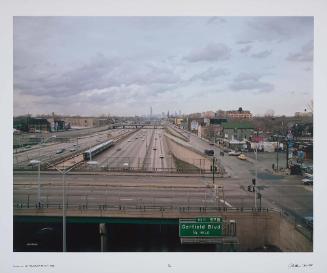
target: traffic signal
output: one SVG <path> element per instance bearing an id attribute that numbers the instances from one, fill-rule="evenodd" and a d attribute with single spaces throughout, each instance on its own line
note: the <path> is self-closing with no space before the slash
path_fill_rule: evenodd
<path id="1" fill-rule="evenodd" d="M 214 166 L 214 172 L 217 172 L 217 166 Z M 212 173 L 213 169 L 212 164 L 210 167 L 210 170 Z"/>
<path id="2" fill-rule="evenodd" d="M 252 180 L 252 183 L 255 187 L 256 183 L 256 179 L 254 177 Z"/>
<path id="3" fill-rule="evenodd" d="M 252 186 L 250 185 L 248 185 L 248 191 L 251 192 L 252 192 Z"/>

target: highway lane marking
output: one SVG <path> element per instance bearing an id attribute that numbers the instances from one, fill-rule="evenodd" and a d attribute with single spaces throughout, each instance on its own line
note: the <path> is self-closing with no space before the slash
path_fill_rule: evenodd
<path id="1" fill-rule="evenodd" d="M 121 198 L 120 201 L 131 201 L 135 199 L 129 198 Z"/>
<path id="2" fill-rule="evenodd" d="M 222 199 L 220 199 L 220 202 L 225 204 L 229 207 L 232 207 L 232 205 L 226 201 Z"/>

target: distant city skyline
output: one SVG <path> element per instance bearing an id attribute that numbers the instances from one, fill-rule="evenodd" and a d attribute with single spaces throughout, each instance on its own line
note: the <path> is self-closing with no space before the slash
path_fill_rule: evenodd
<path id="1" fill-rule="evenodd" d="M 14 115 L 56 113 L 66 115 L 75 115 L 96 116 L 105 113 L 118 116 L 148 115 L 150 107 L 153 115 L 161 115 L 171 109 L 171 114 L 226 110 L 242 108 L 250 111 L 255 115 L 263 115 L 272 109 L 276 115 L 292 115 L 296 112 L 303 112 L 313 97 L 313 17 L 14 17 Z"/>

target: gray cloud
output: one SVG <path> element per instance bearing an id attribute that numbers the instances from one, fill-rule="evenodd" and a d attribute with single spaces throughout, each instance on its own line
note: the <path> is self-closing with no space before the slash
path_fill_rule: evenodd
<path id="1" fill-rule="evenodd" d="M 240 52 L 244 54 L 250 51 L 252 47 L 251 45 L 248 45 L 244 47 L 239 50 Z"/>
<path id="2" fill-rule="evenodd" d="M 227 70 L 220 68 L 216 68 L 210 67 L 210 68 L 203 72 L 193 75 L 190 79 L 190 81 L 194 81 L 198 80 L 205 81 L 211 81 L 219 77 L 229 75 L 229 71 L 228 73 Z"/>
<path id="3" fill-rule="evenodd" d="M 184 111 L 190 111 L 213 104 L 215 100 L 222 98 L 221 103 L 230 103 L 227 98 L 215 94 L 215 90 L 235 94 L 233 91 L 245 90 L 246 95 L 272 90 L 275 84 L 276 93 L 268 94 L 270 106 L 276 104 L 283 90 L 292 90 L 292 81 L 297 80 L 304 90 L 312 90 L 312 73 L 303 70 L 312 68 L 312 62 L 305 62 L 311 58 L 304 54 L 305 50 L 312 51 L 312 46 L 301 50 L 301 46 L 313 39 L 313 18 L 282 17 L 163 17 L 15 17 L 13 26 L 14 113 L 38 113 L 53 112 L 88 114 L 98 113 L 141 114 L 148 112 L 149 104 L 157 111 L 166 111 L 175 104 Z M 250 57 L 271 48 L 275 58 L 260 59 L 260 68 L 253 63 L 258 60 Z M 280 111 L 292 112 L 303 103 L 299 98 L 295 98 L 296 103 L 284 106 L 280 105 Z M 260 97 L 251 98 L 247 96 L 254 108 L 260 108 Z M 253 74 L 239 74 L 243 71 L 257 73 L 263 71 L 269 72 L 269 77 Z M 189 105 L 187 99 L 195 92 L 200 93 Z M 210 96 L 199 105 L 199 97 L 206 95 L 210 91 Z M 295 73 L 287 74 L 277 71 L 293 69 Z M 234 99 L 244 100 L 241 95 Z M 292 62 L 300 62 L 296 66 Z"/>
<path id="4" fill-rule="evenodd" d="M 271 49 L 270 51 L 268 50 L 264 50 L 266 51 L 262 51 L 251 55 L 253 58 L 265 58 L 272 54 Z"/>
<path id="5" fill-rule="evenodd" d="M 300 62 L 312 62 L 313 60 L 313 50 L 314 48 L 313 41 L 314 40 L 310 41 L 302 47 L 300 51 L 296 53 L 290 53 L 286 59 L 289 61 Z"/>
<path id="6" fill-rule="evenodd" d="M 195 62 L 206 61 L 211 62 L 218 61 L 222 61 L 230 59 L 231 55 L 231 49 L 225 45 L 221 43 L 211 43 L 204 47 L 199 49 L 195 49 L 188 54 L 188 55 L 184 57 L 184 59 L 190 62 Z"/>
<path id="7" fill-rule="evenodd" d="M 305 16 L 297 17 L 272 17 L 267 16 L 265 17 L 256 17 L 248 21 L 249 31 L 244 33 L 246 36 L 256 40 L 263 41 L 282 41 L 293 37 L 297 37 L 301 36 L 305 33 L 310 33 L 312 36 L 313 24 L 313 17 L 311 16 L 303 17 Z"/>
<path id="8" fill-rule="evenodd" d="M 217 24 L 226 23 L 226 19 L 222 18 L 224 17 L 218 17 L 215 16 L 211 17 L 207 20 L 207 24 Z"/>
<path id="9" fill-rule="evenodd" d="M 261 81 L 262 75 L 250 73 L 243 73 L 238 75 L 230 85 L 231 90 L 235 91 L 248 90 L 255 91 L 260 93 L 267 92 L 274 90 L 274 86 L 273 84 Z"/>
<path id="10" fill-rule="evenodd" d="M 254 42 L 251 40 L 241 40 L 237 41 L 237 44 L 248 44 Z"/>
<path id="11" fill-rule="evenodd" d="M 111 88 L 112 87 L 123 86 L 164 84 L 168 85 L 177 83 L 181 80 L 173 71 L 163 66 L 157 66 L 152 64 L 136 63 L 127 61 L 123 61 L 119 59 L 107 58 L 103 55 L 99 54 L 88 63 L 67 71 L 49 71 L 43 70 L 44 67 L 40 66 L 31 70 L 27 73 L 20 70 L 14 70 L 14 88 L 22 91 L 26 94 L 55 97 L 66 96 L 73 96 L 88 90 Z M 124 92 L 125 88 L 120 91 Z"/>

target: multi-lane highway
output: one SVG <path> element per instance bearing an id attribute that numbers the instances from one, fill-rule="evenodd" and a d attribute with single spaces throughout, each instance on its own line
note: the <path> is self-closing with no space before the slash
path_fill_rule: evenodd
<path id="1" fill-rule="evenodd" d="M 127 130 L 117 129 L 81 137 L 68 143 L 59 143 L 43 146 L 39 145 L 35 148 L 17 155 L 25 159 L 19 162 L 27 164 L 32 159 L 38 159 L 45 160 L 59 149 L 64 148 L 66 153 L 70 153 L 69 149 L 77 147 L 81 151 L 105 141 L 109 138 L 125 135 L 111 147 L 91 159 L 97 162 L 95 170 L 124 171 L 133 172 L 149 171 L 164 172 L 159 176 L 138 175 L 118 176 L 111 172 L 100 172 L 92 175 L 76 173 L 72 175 L 66 175 L 67 187 L 67 196 L 70 204 L 80 205 L 86 202 L 90 205 L 96 206 L 105 204 L 110 205 L 118 204 L 137 205 L 188 206 L 198 206 L 215 207 L 219 206 L 236 207 L 254 207 L 254 193 L 247 190 L 257 171 L 257 188 L 260 194 L 257 200 L 257 206 L 284 209 L 299 217 L 312 216 L 313 208 L 313 201 L 312 186 L 303 185 L 297 176 L 285 176 L 272 174 L 266 169 L 266 165 L 252 160 L 243 161 L 228 155 L 220 156 L 220 148 L 210 144 L 206 141 L 191 134 L 181 133 L 189 138 L 188 145 L 202 153 L 206 149 L 213 149 L 231 178 L 215 179 L 215 189 L 211 176 L 180 176 L 174 177 L 168 176 L 169 171 L 174 171 L 175 165 L 167 145 L 164 129 L 131 129 Z M 28 202 L 32 204 L 36 202 L 37 192 L 37 175 L 28 175 L 24 173 L 14 173 L 14 199 L 15 205 Z M 61 177 L 56 173 L 50 174 L 40 173 L 42 203 L 60 204 L 61 200 L 62 182 Z M 86 161 L 82 168 L 89 167 Z"/>
<path id="2" fill-rule="evenodd" d="M 56 142 L 56 135 L 52 135 L 47 139 L 53 141 L 46 143 L 41 143 L 19 153 L 16 153 L 13 155 L 14 159 L 14 166 L 18 167 L 27 166 L 31 160 L 38 160 L 44 163 L 54 160 L 58 158 L 63 158 L 79 152 L 107 140 L 133 131 L 132 129 L 125 130 L 119 129 L 115 129 L 111 130 L 108 130 L 93 134 L 85 135 L 84 131 L 81 132 L 81 136 L 74 135 L 74 137 L 69 139 L 65 142 Z"/>
<path id="3" fill-rule="evenodd" d="M 93 158 L 93 160 L 97 161 L 100 167 L 112 170 L 119 169 L 131 170 L 160 171 L 165 171 L 175 168 L 175 165 L 168 149 L 165 139 L 163 129 L 141 129 L 130 135 L 112 147 Z"/>

